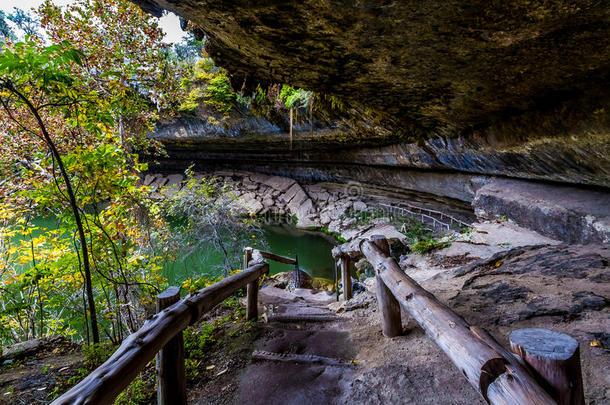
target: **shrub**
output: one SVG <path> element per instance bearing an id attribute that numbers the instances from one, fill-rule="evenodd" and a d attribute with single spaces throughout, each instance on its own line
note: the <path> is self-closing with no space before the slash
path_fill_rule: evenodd
<path id="1" fill-rule="evenodd" d="M 204 103 L 211 106 L 213 108 L 218 112 L 227 113 L 231 110 L 236 95 L 230 85 L 229 77 L 223 72 L 217 72 L 211 79 L 204 91 Z"/>
<path id="2" fill-rule="evenodd" d="M 425 239 L 419 240 L 411 245 L 411 249 L 419 254 L 423 254 L 431 252 L 431 251 L 447 247 L 448 247 L 452 244 L 448 242 L 442 242 L 437 240 L 433 238 L 427 238 Z"/>
<path id="3" fill-rule="evenodd" d="M 188 96 L 179 109 L 184 112 L 194 112 L 201 102 L 209 106 L 217 112 L 227 114 L 232 108 L 236 100 L 236 95 L 231 86 L 230 81 L 224 70 L 215 66 L 210 58 L 204 58 L 195 64 L 189 77 L 182 80 L 181 87 L 186 89 L 190 89 Z"/>

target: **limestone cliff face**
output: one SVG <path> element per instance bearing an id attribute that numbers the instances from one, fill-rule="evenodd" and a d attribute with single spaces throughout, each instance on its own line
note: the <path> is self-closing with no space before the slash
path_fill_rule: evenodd
<path id="1" fill-rule="evenodd" d="M 402 187 L 412 190 L 413 184 L 404 176 L 439 177 L 437 173 L 460 172 L 460 176 L 495 175 L 534 180 L 542 180 L 585 185 L 610 186 L 610 137 L 601 133 L 592 133 L 584 128 L 578 137 L 550 136 L 512 139 L 508 133 L 490 133 L 486 135 L 449 137 L 437 136 L 416 142 L 390 142 L 382 138 L 362 138 L 352 137 L 341 130 L 295 131 L 293 150 L 289 149 L 288 134 L 271 128 L 267 125 L 234 127 L 229 129 L 211 127 L 181 120 L 170 125 L 161 126 L 154 135 L 164 143 L 170 158 L 160 160 L 164 166 L 182 169 L 192 163 L 209 168 L 217 167 L 244 168 L 281 174 L 302 173 L 321 179 L 328 175 L 334 180 L 354 180 L 375 184 Z M 443 183 L 423 186 L 446 188 Z"/>
<path id="2" fill-rule="evenodd" d="M 237 88 L 252 86 L 259 82 L 282 82 L 338 96 L 346 101 L 353 124 L 339 136 L 316 139 L 304 147 L 294 163 L 328 164 L 328 160 L 358 164 L 503 175 L 610 187 L 610 117 L 610 3 L 590 0 L 477 1 L 473 0 L 374 1 L 280 0 L 252 2 L 243 0 L 224 2 L 201 0 L 134 0 L 149 11 L 172 10 L 197 25 L 208 37 L 206 48 L 217 64 L 227 68 Z M 197 137 L 191 137 L 189 153 L 200 153 Z M 187 144 L 170 142 L 177 151 Z M 274 150 L 275 143 L 264 146 L 260 149 Z M 357 124 L 359 115 L 367 125 Z"/>

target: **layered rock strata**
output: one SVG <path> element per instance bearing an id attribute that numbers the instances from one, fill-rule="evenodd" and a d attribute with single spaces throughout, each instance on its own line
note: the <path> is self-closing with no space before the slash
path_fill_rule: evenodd
<path id="1" fill-rule="evenodd" d="M 472 223 L 475 217 L 460 200 L 439 199 L 432 195 L 396 193 L 385 189 L 371 187 L 361 183 L 300 183 L 292 178 L 245 171 L 216 171 L 196 175 L 219 178 L 231 187 L 240 204 L 252 215 L 285 215 L 292 218 L 298 227 L 305 229 L 324 228 L 348 241 L 377 232 L 393 238 L 404 239 L 403 235 L 383 216 L 361 220 L 372 212 L 402 206 L 408 201 L 415 205 L 409 210 L 419 213 L 426 212 L 439 220 L 453 216 L 465 223 Z M 494 220 L 509 221 L 553 239 L 574 243 L 607 243 L 610 239 L 610 206 L 607 192 L 503 179 L 487 178 L 477 183 L 471 190 L 472 209 L 480 220 Z M 166 195 L 180 189 L 185 177 L 180 175 L 149 174 L 142 180 L 153 189 L 152 197 L 161 198 L 160 190 Z M 428 225 L 437 225 L 434 219 L 429 218 Z"/>

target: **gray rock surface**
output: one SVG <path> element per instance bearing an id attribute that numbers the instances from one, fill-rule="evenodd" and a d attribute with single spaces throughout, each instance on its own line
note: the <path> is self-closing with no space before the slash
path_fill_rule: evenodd
<path id="1" fill-rule="evenodd" d="M 610 243 L 610 194 L 604 191 L 588 190 L 564 186 L 550 185 L 505 179 L 495 179 L 479 189 L 473 202 L 476 214 L 481 218 L 488 218 L 496 216 L 503 216 L 526 228 L 531 229 L 550 237 L 572 243 Z"/>

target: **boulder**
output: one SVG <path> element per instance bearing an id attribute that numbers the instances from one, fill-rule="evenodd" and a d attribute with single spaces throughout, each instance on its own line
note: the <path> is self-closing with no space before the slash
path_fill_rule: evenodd
<path id="1" fill-rule="evenodd" d="M 250 215 L 256 215 L 262 211 L 264 207 L 262 203 L 256 199 L 254 193 L 246 193 L 240 197 L 237 201 L 239 205 L 245 209 Z"/>
<path id="2" fill-rule="evenodd" d="M 297 183 L 293 183 L 284 193 L 280 195 L 280 200 L 284 201 L 285 203 L 289 203 L 294 197 L 297 193 L 302 192 L 301 188 Z"/>
<path id="3" fill-rule="evenodd" d="M 151 184 L 155 179 L 155 175 L 149 174 L 148 174 L 144 177 L 143 181 L 143 185 L 147 186 Z"/>
<path id="4" fill-rule="evenodd" d="M 293 200 L 288 203 L 287 207 L 290 212 L 295 215 L 300 219 L 304 219 L 312 212 L 313 208 L 313 203 L 310 199 L 303 195 L 304 199 L 297 197 L 293 198 Z"/>
<path id="5" fill-rule="evenodd" d="M 32 356 L 42 351 L 49 351 L 63 347 L 77 346 L 62 336 L 50 336 L 52 337 L 38 338 L 22 342 L 16 343 L 11 346 L 1 348 L 0 353 L 0 359 L 5 360 L 9 359 L 12 360 L 17 360 Z"/>
<path id="6" fill-rule="evenodd" d="M 159 176 L 155 178 L 155 179 L 150 185 L 150 186 L 153 190 L 153 191 L 157 190 L 162 187 L 166 184 L 168 180 L 167 178 L 162 176 Z"/>
<path id="7" fill-rule="evenodd" d="M 296 183 L 295 180 L 285 177 L 276 176 L 272 176 L 261 180 L 261 183 L 265 184 L 281 192 L 285 192 L 292 186 Z"/>
<path id="8" fill-rule="evenodd" d="M 477 191 L 473 204 L 477 216 L 482 219 L 500 216 L 513 221 L 519 225 L 555 239 L 561 240 L 571 243 L 610 243 L 610 205 L 607 192 L 595 190 L 587 190 L 571 187 L 534 183 L 524 181 L 504 179 L 494 179 Z"/>
<path id="9" fill-rule="evenodd" d="M 302 218 L 298 220 L 297 225 L 296 223 L 297 228 L 306 229 L 317 228 L 321 226 L 321 224 L 317 218 L 311 216 L 307 216 L 309 217 Z"/>
<path id="10" fill-rule="evenodd" d="M 270 176 L 260 173 L 252 173 L 254 174 L 250 174 L 249 178 L 254 182 L 261 184 L 266 184 L 266 182 L 270 177 Z"/>
<path id="11" fill-rule="evenodd" d="M 258 184 L 253 182 L 244 182 L 244 186 L 247 190 L 254 191 L 258 189 Z"/>
<path id="12" fill-rule="evenodd" d="M 328 227 L 329 231 L 336 233 L 340 233 L 342 229 L 341 226 L 341 221 L 337 219 L 335 219 L 328 224 Z"/>
<path id="13" fill-rule="evenodd" d="M 327 211 L 322 211 L 320 214 L 319 218 L 322 225 L 326 226 L 331 222 L 331 218 L 329 212 Z"/>
<path id="14" fill-rule="evenodd" d="M 342 200 L 337 202 L 333 205 L 328 207 L 329 216 L 332 220 L 336 220 L 344 216 L 347 211 L 349 207 L 348 202 Z"/>
<path id="15" fill-rule="evenodd" d="M 274 206 L 274 202 L 273 198 L 269 197 L 267 197 L 263 199 L 262 203 L 265 208 L 270 208 Z"/>
<path id="16" fill-rule="evenodd" d="M 167 182 L 165 185 L 166 187 L 179 186 L 184 179 L 184 176 L 181 174 L 172 174 L 167 176 Z"/>
<path id="17" fill-rule="evenodd" d="M 399 232 L 391 225 L 383 225 L 381 226 L 375 226 L 367 231 L 361 235 L 361 238 L 369 238 L 373 235 L 382 235 L 389 239 L 398 239 L 402 241 L 406 240 L 406 236 Z"/>
<path id="18" fill-rule="evenodd" d="M 360 211 L 364 211 L 367 209 L 367 205 L 363 202 L 359 200 L 357 200 L 353 202 L 353 210 L 357 212 Z"/>

